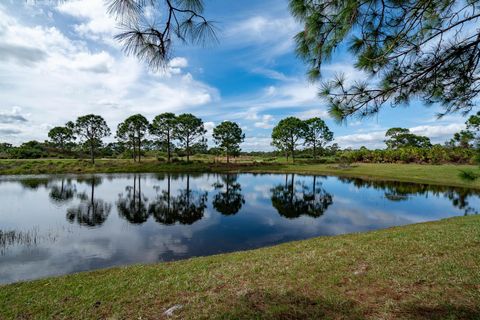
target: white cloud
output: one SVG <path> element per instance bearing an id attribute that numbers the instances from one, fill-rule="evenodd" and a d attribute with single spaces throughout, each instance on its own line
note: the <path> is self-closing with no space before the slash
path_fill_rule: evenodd
<path id="1" fill-rule="evenodd" d="M 465 125 L 462 123 L 454 123 L 446 125 L 426 125 L 409 128 L 411 132 L 418 135 L 426 136 L 432 139 L 439 138 L 445 138 L 454 134 L 455 133 L 465 129 Z"/>
<path id="2" fill-rule="evenodd" d="M 250 47 L 253 57 L 264 59 L 270 59 L 292 51 L 294 43 L 293 39 L 295 35 L 301 28 L 299 24 L 290 16 L 280 17 L 274 17 L 258 15 L 234 23 L 227 27 L 224 38 L 227 46 L 238 47 Z"/>
<path id="3" fill-rule="evenodd" d="M 21 123 L 27 122 L 27 116 L 22 114 L 21 112 L 21 108 L 17 106 L 11 107 L 11 111 L 0 111 L 0 124 L 4 124 Z"/>
<path id="4" fill-rule="evenodd" d="M 109 44 L 114 44 L 113 36 L 118 30 L 115 18 L 106 14 L 107 10 L 104 0 L 91 0 L 87 1 L 83 0 L 71 0 L 69 1 L 61 2 L 57 7 L 58 12 L 74 17 L 82 21 L 74 26 L 76 32 L 81 36 L 96 40 L 101 40 Z"/>
<path id="5" fill-rule="evenodd" d="M 336 137 L 334 142 L 338 143 L 341 147 L 345 148 L 346 147 L 357 148 L 364 146 L 371 148 L 384 148 L 386 147 L 384 142 L 386 130 L 379 130 L 366 133 L 365 132 L 361 132 L 353 134 Z M 452 124 L 436 125 L 426 125 L 408 128 L 410 131 L 415 134 L 429 137 L 433 143 L 443 143 L 455 133 L 465 128 L 465 125 L 460 123 L 450 123 Z"/>
<path id="6" fill-rule="evenodd" d="M 340 147 L 345 148 L 349 147 L 354 148 L 358 148 L 362 146 L 366 146 L 370 148 L 380 148 L 385 147 L 383 141 L 385 138 L 385 131 L 377 131 L 369 133 L 360 133 L 348 135 L 341 136 L 335 138 L 334 142 L 339 144 Z"/>
<path id="7" fill-rule="evenodd" d="M 253 121 L 255 127 L 257 128 L 268 129 L 273 128 L 273 124 L 271 123 L 274 119 L 273 115 L 267 114 L 259 115 L 257 111 L 254 110 L 256 109 L 251 109 L 246 113 L 245 118 L 246 120 Z"/>
<path id="8" fill-rule="evenodd" d="M 281 81 L 287 81 L 292 79 L 288 77 L 285 74 L 272 69 L 265 68 L 259 67 L 254 67 L 256 68 L 252 69 L 252 72 L 255 73 L 259 74 L 271 79 Z"/>
<path id="9" fill-rule="evenodd" d="M 241 146 L 242 150 L 251 151 L 269 151 L 274 149 L 271 145 L 271 138 L 267 137 L 246 137 L 244 142 Z"/>
<path id="10" fill-rule="evenodd" d="M 83 114 L 94 113 L 102 115 L 113 130 L 118 123 L 131 114 L 140 112 L 150 118 L 161 112 L 190 112 L 197 107 L 220 100 L 219 93 L 216 89 L 194 79 L 192 75 L 182 70 L 189 65 L 187 58 L 174 58 L 165 73 L 152 74 L 135 58 L 125 56 L 115 48 L 107 50 L 99 50 L 93 45 L 71 39 L 54 27 L 46 26 L 28 26 L 12 18 L 0 6 L 0 46 L 10 48 L 37 49 L 41 53 L 36 61 L 27 55 L 21 58 L 31 63 L 25 63 L 0 54 L 0 87 L 4 88 L 0 93 L 1 107 L 20 106 L 23 114 L 28 114 L 29 123 L 17 123 L 14 129 L 11 124 L 1 124 L 2 134 L 17 134 L 11 142 L 17 143 L 32 139 L 45 140 L 48 127 L 62 124 Z M 78 0 L 70 3 L 78 5 Z M 85 10 L 80 15 L 87 14 Z M 1 110 L 2 114 L 8 112 Z"/>

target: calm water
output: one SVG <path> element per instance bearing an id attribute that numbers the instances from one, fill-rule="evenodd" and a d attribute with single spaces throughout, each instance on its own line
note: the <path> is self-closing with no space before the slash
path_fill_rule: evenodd
<path id="1" fill-rule="evenodd" d="M 343 178 L 295 175 L 207 174 L 173 175 L 163 174 L 120 175 L 0 177 L 0 283 L 5 283 L 126 264 L 166 261 L 260 247 L 298 239 L 365 231 L 474 213 L 480 208 L 479 194 L 472 190 L 414 184 L 377 182 Z"/>

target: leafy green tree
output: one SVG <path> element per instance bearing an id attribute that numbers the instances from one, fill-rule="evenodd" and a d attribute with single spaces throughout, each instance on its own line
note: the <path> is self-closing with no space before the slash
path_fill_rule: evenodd
<path id="1" fill-rule="evenodd" d="M 480 112 L 476 112 L 478 113 L 475 115 L 470 116 L 466 123 L 467 130 L 474 136 L 476 146 L 477 148 L 480 141 Z"/>
<path id="2" fill-rule="evenodd" d="M 475 137 L 474 133 L 468 130 L 462 130 L 459 132 L 455 133 L 453 137 L 447 144 L 448 145 L 456 147 L 457 146 L 461 148 L 468 149 L 473 147 L 473 142 L 475 139 Z"/>
<path id="3" fill-rule="evenodd" d="M 408 147 L 427 148 L 431 147 L 432 145 L 429 138 L 424 136 L 418 136 L 411 133 L 409 129 L 403 128 L 390 128 L 386 133 L 386 138 L 385 142 L 389 149 L 396 149 Z"/>
<path id="4" fill-rule="evenodd" d="M 205 141 L 204 136 L 206 132 L 203 121 L 191 114 L 182 114 L 177 117 L 175 128 L 173 132 L 173 137 L 179 141 L 179 145 L 183 148 L 185 152 L 187 157 L 188 162 L 193 150 L 194 145 Z"/>
<path id="5" fill-rule="evenodd" d="M 75 140 L 73 129 L 71 125 L 60 127 L 60 126 L 52 128 L 49 132 L 48 136 L 55 146 L 59 148 L 63 153 L 65 150 L 66 145 Z"/>
<path id="6" fill-rule="evenodd" d="M 128 145 L 132 147 L 134 162 L 137 158 L 140 163 L 141 157 L 141 148 L 143 139 L 147 133 L 149 126 L 149 122 L 144 116 L 140 114 L 136 114 L 127 118 L 126 120 L 118 125 L 116 136 L 120 141 L 126 141 Z"/>
<path id="7" fill-rule="evenodd" d="M 75 123 L 73 131 L 75 135 L 79 137 L 89 149 L 92 164 L 96 163 L 95 162 L 95 151 L 101 143 L 101 140 L 111 134 L 111 132 L 107 124 L 103 118 L 98 115 L 90 114 L 77 118 Z"/>
<path id="8" fill-rule="evenodd" d="M 313 149 L 313 155 L 315 160 L 317 156 L 317 149 L 322 149 L 325 145 L 333 140 L 333 133 L 322 119 L 315 117 L 317 118 L 312 118 L 305 121 L 306 127 L 305 134 L 304 132 L 305 138 L 305 145 L 311 146 Z"/>
<path id="9" fill-rule="evenodd" d="M 293 162 L 295 158 L 295 151 L 300 142 L 304 137 L 307 128 L 305 122 L 295 117 L 290 117 L 283 119 L 273 128 L 272 135 L 272 145 L 281 151 L 285 152 L 288 161 L 289 153 L 292 157 Z"/>
<path id="10" fill-rule="evenodd" d="M 297 53 L 310 66 L 309 75 L 312 80 L 322 77 L 322 64 L 330 59 L 339 46 L 346 45 L 355 59 L 354 64 L 357 69 L 364 71 L 372 77 L 376 77 L 379 81 L 361 82 L 347 81 L 343 75 L 337 75 L 333 80 L 325 81 L 321 93 L 329 102 L 331 114 L 340 120 L 353 115 L 366 116 L 376 113 L 386 104 L 400 105 L 408 103 L 411 98 L 419 98 L 428 104 L 439 103 L 443 105 L 446 113 L 459 110 L 469 112 L 475 105 L 475 100 L 480 92 L 480 31 L 477 27 L 480 18 L 479 1 L 460 0 L 408 1 L 386 0 L 382 1 L 336 0 L 313 1 L 309 0 L 290 0 L 291 11 L 295 18 L 304 25 L 303 31 L 296 35 Z"/>
<path id="11" fill-rule="evenodd" d="M 149 128 L 149 133 L 157 138 L 157 142 L 161 145 L 166 147 L 167 151 L 168 162 L 171 162 L 172 144 L 173 138 L 173 134 L 176 124 L 176 118 L 175 114 L 171 113 L 162 113 L 164 114 L 157 115 L 152 122 Z"/>
<path id="12" fill-rule="evenodd" d="M 222 149 L 226 155 L 227 163 L 229 163 L 229 157 L 238 150 L 240 150 L 240 144 L 245 140 L 245 135 L 242 130 L 237 123 L 229 121 L 225 121 L 220 124 L 214 128 L 213 133 L 213 137 L 218 147 Z"/>

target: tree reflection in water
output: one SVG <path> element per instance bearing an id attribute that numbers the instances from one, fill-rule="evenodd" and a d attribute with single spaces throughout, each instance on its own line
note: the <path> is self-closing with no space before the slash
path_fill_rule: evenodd
<path id="1" fill-rule="evenodd" d="M 168 225 L 178 223 L 186 225 L 190 225 L 199 220 L 203 217 L 208 197 L 208 192 L 192 191 L 190 187 L 190 174 L 186 174 L 186 188 L 178 190 L 177 195 L 172 195 L 171 188 L 171 175 L 167 173 L 167 189 L 159 192 L 159 188 L 157 186 L 157 196 L 154 201 L 150 203 L 149 212 L 157 222 Z"/>
<path id="2" fill-rule="evenodd" d="M 224 174 L 219 176 L 223 182 L 218 182 L 213 185 L 216 190 L 222 190 L 217 194 L 216 194 L 213 200 L 213 207 L 219 212 L 225 215 L 235 215 L 242 207 L 245 202 L 244 196 L 240 193 L 242 192 L 241 185 L 237 182 L 238 178 L 238 174 Z"/>
<path id="3" fill-rule="evenodd" d="M 141 185 L 141 176 L 133 175 L 133 186 L 127 186 L 125 189 L 125 194 L 123 193 L 119 194 L 119 198 L 116 204 L 119 216 L 125 219 L 133 224 L 141 224 L 145 223 L 148 219 L 150 214 L 147 209 L 148 198 L 146 198 L 142 192 Z"/>
<path id="4" fill-rule="evenodd" d="M 287 173 L 285 176 L 285 184 L 279 184 L 271 190 L 272 194 L 271 199 L 273 207 L 277 210 L 279 214 L 287 218 L 292 219 L 297 218 L 303 215 L 317 218 L 323 215 L 324 213 L 333 202 L 333 197 L 323 189 L 322 184 L 317 181 L 317 177 L 313 175 L 311 185 L 308 185 L 304 180 L 296 184 L 295 181 L 295 174 L 292 174 L 289 182 L 288 175 Z"/>
<path id="5" fill-rule="evenodd" d="M 19 182 L 22 187 L 26 189 L 35 190 L 39 189 L 41 187 L 47 187 L 50 181 L 50 179 L 46 178 L 29 178 L 25 179 L 21 179 Z"/>
<path id="6" fill-rule="evenodd" d="M 72 183 L 71 179 L 66 179 L 62 178 L 60 184 L 54 184 L 51 186 L 49 196 L 52 201 L 56 203 L 64 203 L 69 201 L 73 199 L 76 193 L 76 186 Z"/>
<path id="7" fill-rule="evenodd" d="M 111 210 L 111 204 L 107 203 L 101 199 L 95 199 L 95 187 L 102 183 L 102 179 L 96 175 L 86 179 L 77 178 L 77 182 L 85 182 L 91 186 L 90 195 L 86 192 L 77 195 L 81 201 L 79 205 L 67 209 L 66 219 L 71 223 L 77 222 L 80 225 L 91 227 L 101 226 L 106 220 Z"/>
<path id="8" fill-rule="evenodd" d="M 364 180 L 359 178 L 339 177 L 338 179 L 343 182 L 351 183 L 358 188 L 371 188 L 383 191 L 385 198 L 391 201 L 403 201 L 407 200 L 412 196 L 418 196 L 422 195 L 428 197 L 430 194 L 438 197 L 442 195 L 451 201 L 453 206 L 461 210 L 463 210 L 465 215 L 472 214 L 478 214 L 478 209 L 471 206 L 468 200 L 469 197 L 478 196 L 480 195 L 479 191 L 474 189 L 434 185 L 423 184 L 392 181 L 384 181 Z"/>

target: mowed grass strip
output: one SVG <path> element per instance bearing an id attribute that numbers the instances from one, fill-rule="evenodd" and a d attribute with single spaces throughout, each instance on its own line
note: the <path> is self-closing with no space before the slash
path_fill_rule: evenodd
<path id="1" fill-rule="evenodd" d="M 166 319 L 165 311 L 176 306 L 169 319 L 444 319 L 480 319 L 480 216 L 468 216 L 359 234 L 318 238 L 249 251 L 198 258 L 177 262 L 116 268 L 0 287 L 0 319 Z"/>
<path id="2" fill-rule="evenodd" d="M 238 163 L 214 163 L 205 159 L 190 163 L 181 162 L 169 164 L 152 159 L 144 159 L 141 163 L 136 163 L 130 160 L 112 159 L 99 159 L 93 166 L 88 160 L 62 159 L 41 159 L 39 160 L 0 160 L 0 175 L 34 174 L 99 173 L 152 173 L 169 172 L 173 173 L 192 172 L 240 172 L 263 173 L 290 173 L 328 175 L 355 177 L 370 179 L 400 181 L 473 188 L 480 189 L 480 179 L 472 182 L 461 179 L 460 175 L 461 171 L 470 170 L 480 174 L 479 166 L 465 165 L 429 165 L 407 164 L 354 164 L 347 168 L 342 168 L 335 164 L 293 163 L 266 163 L 250 161 Z"/>

